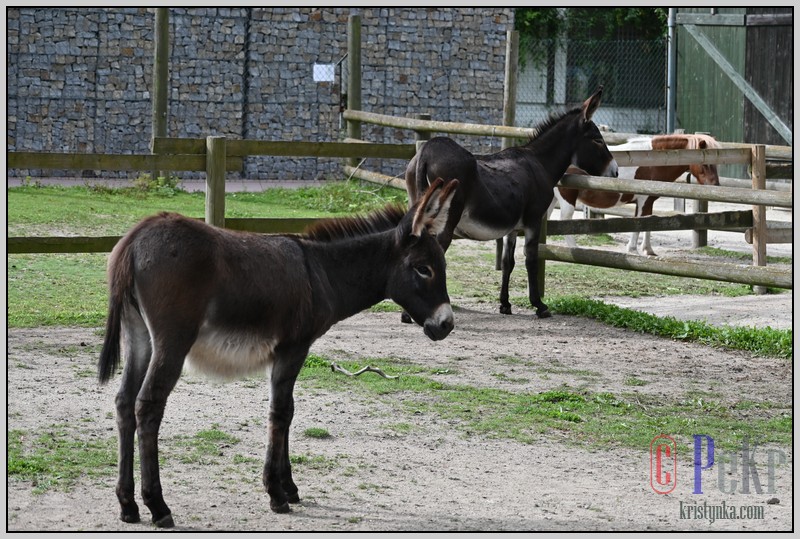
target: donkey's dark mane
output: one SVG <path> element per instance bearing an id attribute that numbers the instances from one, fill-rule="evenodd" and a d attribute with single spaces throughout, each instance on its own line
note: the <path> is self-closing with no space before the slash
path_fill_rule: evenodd
<path id="1" fill-rule="evenodd" d="M 313 224 L 305 231 L 305 237 L 311 240 L 329 242 L 341 239 L 354 238 L 385 231 L 396 227 L 408 210 L 401 204 L 390 204 L 383 208 L 365 216 L 359 216 L 324 219 Z"/>
<path id="2" fill-rule="evenodd" d="M 541 122 L 533 128 L 533 133 L 525 144 L 527 146 L 532 144 L 549 131 L 565 117 L 568 115 L 577 113 L 581 111 L 582 107 L 579 106 L 572 109 L 564 111 L 560 113 L 554 112 L 549 115 L 549 117 Z"/>

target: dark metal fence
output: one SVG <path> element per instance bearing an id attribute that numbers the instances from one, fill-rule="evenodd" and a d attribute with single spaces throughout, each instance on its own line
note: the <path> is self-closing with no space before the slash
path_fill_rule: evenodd
<path id="1" fill-rule="evenodd" d="M 598 123 L 608 125 L 613 131 L 632 133 L 663 133 L 666 126 L 666 65 L 667 43 L 665 39 L 612 41 L 590 40 L 539 40 L 520 50 L 520 65 L 517 99 L 516 126 L 531 127 L 546 119 L 550 113 L 574 106 L 583 101 L 600 85 L 604 86 L 602 105 L 595 118 Z"/>

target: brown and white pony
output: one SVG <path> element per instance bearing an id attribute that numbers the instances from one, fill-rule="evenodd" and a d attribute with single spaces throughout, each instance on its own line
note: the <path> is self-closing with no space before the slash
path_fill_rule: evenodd
<path id="1" fill-rule="evenodd" d="M 223 377 L 242 376 L 255 371 L 267 371 L 270 385 L 267 452 L 262 478 L 273 512 L 285 513 L 300 499 L 290 469 L 288 435 L 294 412 L 293 387 L 312 343 L 336 323 L 389 297 L 401 305 L 434 341 L 445 338 L 455 326 L 446 286 L 445 255 L 435 236 L 443 229 L 458 182 L 436 180 L 418 204 L 408 210 L 392 205 L 367 217 L 326 220 L 312 227 L 305 236 L 271 235 L 228 231 L 170 212 L 143 219 L 117 243 L 108 260 L 109 308 L 105 338 L 98 365 L 100 383 L 108 382 L 120 363 L 120 343 L 124 349 L 125 365 L 116 399 L 119 451 L 117 494 L 123 522 L 139 522 L 140 516 L 134 497 L 134 436 L 138 437 L 141 468 L 141 495 L 157 527 L 174 527 L 172 515 L 164 500 L 159 475 L 158 434 L 167 399 L 187 361 L 200 371 Z"/>
<path id="2" fill-rule="evenodd" d="M 571 219 L 578 201 L 591 208 L 605 209 L 633 202 L 636 206 L 635 216 L 639 217 L 652 215 L 653 205 L 658 196 L 583 189 L 574 189 L 558 186 L 554 190 L 555 198 L 551 204 L 548 216 L 552 211 L 557 199 L 560 206 L 560 216 L 562 220 Z M 702 185 L 720 185 L 716 164 L 693 164 L 691 165 L 657 166 L 619 167 L 619 178 L 674 182 L 687 171 Z M 610 151 L 696 149 L 719 148 L 718 142 L 712 136 L 697 134 L 674 134 L 635 138 L 622 145 L 609 146 Z M 645 230 L 642 245 L 642 254 L 655 255 L 650 243 L 650 232 Z M 633 232 L 627 247 L 628 252 L 636 253 L 637 249 L 639 232 Z M 577 245 L 573 236 L 567 235 L 565 239 L 568 246 L 573 248 Z M 573 174 L 588 174 L 579 168 L 572 167 L 566 172 Z"/>

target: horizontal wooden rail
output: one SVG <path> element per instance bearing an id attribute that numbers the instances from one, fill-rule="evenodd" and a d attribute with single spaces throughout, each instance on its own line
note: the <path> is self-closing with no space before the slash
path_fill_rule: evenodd
<path id="1" fill-rule="evenodd" d="M 547 220 L 547 235 L 563 235 L 660 231 L 691 230 L 720 230 L 753 227 L 752 211 L 727 211 L 729 212 L 681 214 L 666 216 L 631 217 L 611 219 L 597 219 Z"/>
<path id="2" fill-rule="evenodd" d="M 719 177 L 720 185 L 724 187 L 732 187 L 748 189 L 752 189 L 752 179 L 743 179 L 723 177 Z M 793 181 L 767 181 L 765 186 L 767 190 L 787 192 L 791 192 L 793 188 Z"/>
<path id="3" fill-rule="evenodd" d="M 99 236 L 95 237 L 7 237 L 7 254 L 64 253 L 89 253 L 110 252 L 122 236 Z M 301 233 L 320 218 L 225 218 L 225 228 L 235 230 L 274 234 L 296 234 Z M 202 218 L 194 218 L 202 222 Z"/>
<path id="4" fill-rule="evenodd" d="M 102 236 L 98 237 L 7 237 L 7 254 L 66 253 L 95 253 L 110 252 L 122 236 Z"/>
<path id="5" fill-rule="evenodd" d="M 350 142 L 269 141 L 245 139 L 226 139 L 227 154 L 228 158 L 232 156 L 239 157 L 259 155 L 303 157 L 364 158 L 411 159 L 415 153 L 415 144 L 391 144 L 362 142 L 356 143 Z M 156 137 L 153 142 L 153 151 L 158 154 L 205 154 L 206 138 L 166 138 Z"/>
<path id="6" fill-rule="evenodd" d="M 539 256 L 546 260 L 566 262 L 637 271 L 728 282 L 759 286 L 764 286 L 788 289 L 793 288 L 791 271 L 779 270 L 762 266 L 755 266 L 725 263 L 692 262 L 658 259 L 637 255 L 631 255 L 605 250 L 582 248 L 573 248 L 543 244 L 539 244 Z"/>
<path id="7" fill-rule="evenodd" d="M 131 154 L 88 154 L 15 151 L 7 153 L 7 169 L 60 169 L 83 170 L 146 171 L 158 170 L 181 171 L 206 171 L 206 160 L 205 155 L 187 155 L 181 154 L 171 155 Z M 226 171 L 241 171 L 243 166 L 243 161 L 239 156 L 226 160 Z"/>
<path id="8" fill-rule="evenodd" d="M 587 189 L 644 194 L 648 195 L 684 198 L 752 205 L 763 205 L 792 208 L 792 193 L 762 190 L 750 190 L 732 187 L 697 185 L 652 181 L 567 174 L 560 181 L 560 185 L 575 189 Z"/>
<path id="9" fill-rule="evenodd" d="M 347 165 L 344 165 L 343 170 L 347 176 L 378 184 L 405 190 L 406 188 L 405 180 L 402 178 L 393 177 L 365 170 Z"/>
<path id="10" fill-rule="evenodd" d="M 707 149 L 703 150 L 646 150 L 624 151 L 611 151 L 618 165 L 626 167 L 633 166 L 659 166 L 686 165 L 698 163 L 733 164 L 749 164 L 751 160 L 751 154 L 749 150 L 739 149 Z"/>
<path id="11" fill-rule="evenodd" d="M 452 122 L 448 122 L 399 117 L 348 109 L 343 112 L 343 119 L 397 128 L 425 132 L 435 132 L 455 134 L 476 135 L 516 138 L 532 138 L 536 131 L 532 128 Z M 765 145 L 766 159 L 776 159 L 793 160 L 792 146 Z M 633 138 L 640 138 L 647 135 L 631 133 L 619 133 L 606 131 L 602 133 L 606 143 L 611 145 L 622 144 Z M 723 149 L 731 148 L 750 149 L 752 144 L 719 142 Z"/>
<path id="12" fill-rule="evenodd" d="M 777 221 L 767 221 L 767 225 L 765 243 L 793 243 L 793 226 L 791 222 Z M 753 244 L 753 228 L 747 228 L 744 232 L 745 241 L 749 244 Z"/>
<path id="13" fill-rule="evenodd" d="M 390 127 L 426 132 L 439 132 L 455 134 L 529 138 L 535 135 L 535 130 L 530 128 L 523 128 L 507 126 L 490 126 L 478 124 L 451 122 L 424 120 L 413 118 L 405 118 L 347 109 L 343 113 L 343 119 L 353 121 L 360 121 Z"/>

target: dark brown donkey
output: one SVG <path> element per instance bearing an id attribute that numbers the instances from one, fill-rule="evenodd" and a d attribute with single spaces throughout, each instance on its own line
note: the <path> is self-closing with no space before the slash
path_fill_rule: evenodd
<path id="1" fill-rule="evenodd" d="M 389 297 L 403 307 L 434 341 L 445 338 L 455 325 L 446 287 L 445 257 L 435 237 L 445 224 L 457 183 L 436 182 L 410 211 L 392 205 L 369 216 L 326 220 L 316 225 L 303 236 L 281 236 L 225 231 L 179 215 L 164 213 L 144 219 L 120 240 L 109 257 L 109 309 L 105 340 L 98 364 L 100 383 L 106 383 L 120 365 L 120 342 L 124 343 L 125 364 L 116 403 L 119 438 L 119 476 L 116 490 L 123 522 L 137 522 L 141 518 L 134 497 L 134 435 L 138 435 L 141 466 L 141 495 L 157 527 L 173 527 L 173 517 L 163 498 L 159 474 L 157 437 L 167 398 L 177 382 L 185 361 L 206 372 L 227 378 L 266 369 L 270 382 L 268 445 L 262 478 L 274 512 L 284 513 L 300 498 L 290 470 L 288 435 L 294 411 L 293 387 L 312 343 L 336 323 Z"/>
<path id="2" fill-rule="evenodd" d="M 602 93 L 601 87 L 581 105 L 552 117 L 535 128 L 536 134 L 528 143 L 491 154 L 475 156 L 450 138 L 437 136 L 426 142 L 407 166 L 405 173 L 406 186 L 410 202 L 417 201 L 433 178 L 441 177 L 446 181 L 457 178 L 461 185 L 453 200 L 448 222 L 438 240 L 446 251 L 454 235 L 481 241 L 503 238 L 500 313 L 511 314 L 508 290 L 510 274 L 515 264 L 514 253 L 518 230 L 525 232 L 525 263 L 527 271 L 529 300 L 541 318 L 551 316 L 547 306 L 542 302 L 537 281 L 538 251 L 541 222 L 554 196 L 553 189 L 571 163 L 594 175 L 617 176 L 617 165 L 592 117 L 599 106 Z M 403 320 L 411 322 L 404 313 Z"/>

